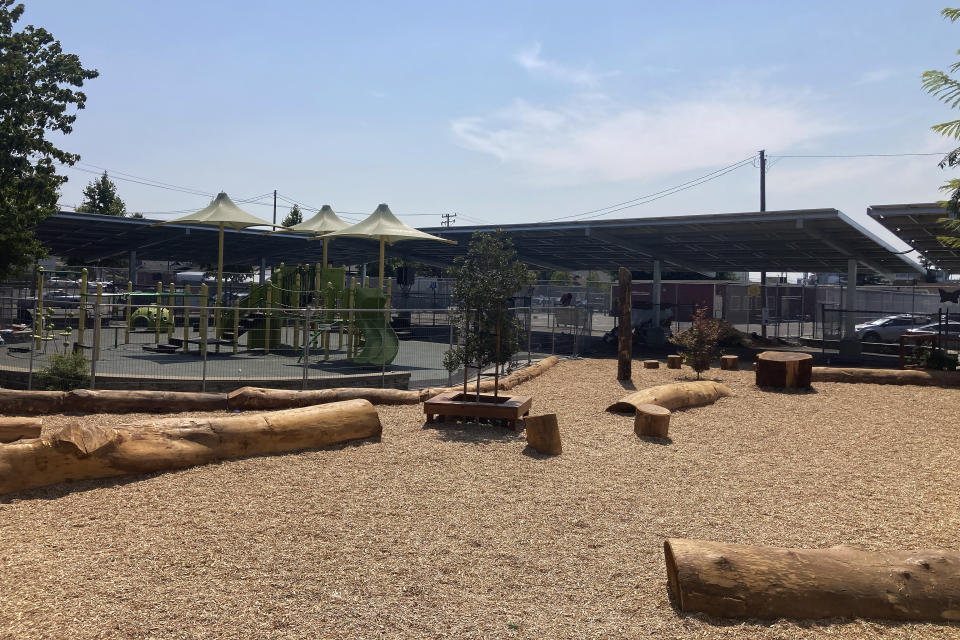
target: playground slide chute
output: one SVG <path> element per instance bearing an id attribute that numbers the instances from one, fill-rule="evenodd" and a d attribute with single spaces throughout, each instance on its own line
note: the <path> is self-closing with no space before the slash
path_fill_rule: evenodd
<path id="1" fill-rule="evenodd" d="M 386 298 L 382 291 L 376 288 L 360 288 L 356 290 L 355 304 L 358 309 L 370 309 L 374 311 L 357 311 L 356 316 L 356 326 L 363 336 L 364 344 L 360 351 L 353 359 L 353 363 L 379 366 L 392 363 L 399 351 L 399 339 L 388 323 L 384 311 Z"/>

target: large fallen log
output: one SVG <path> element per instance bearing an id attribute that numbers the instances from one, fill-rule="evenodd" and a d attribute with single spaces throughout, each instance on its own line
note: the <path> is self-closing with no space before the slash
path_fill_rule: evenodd
<path id="1" fill-rule="evenodd" d="M 960 372 L 932 370 L 861 369 L 856 368 L 813 367 L 812 372 L 812 380 L 816 382 L 839 382 L 902 385 L 912 385 L 954 387 L 960 387 Z"/>
<path id="2" fill-rule="evenodd" d="M 97 478 L 184 468 L 226 459 L 315 448 L 381 435 L 382 427 L 375 408 L 365 399 L 341 402 L 262 414 L 248 414 L 205 419 L 169 418 L 139 424 L 114 427 L 98 427 L 78 421 L 37 439 L 23 440 L 0 446 L 0 494 L 71 480 Z"/>
<path id="3" fill-rule="evenodd" d="M 24 417 L 0 417 L 0 443 L 12 442 L 19 439 L 36 438 L 40 436 L 42 428 L 42 419 L 38 418 Z"/>
<path id="4" fill-rule="evenodd" d="M 637 405 L 648 404 L 660 406 L 671 410 L 715 403 L 720 398 L 734 395 L 731 389 L 723 384 L 711 381 L 696 381 L 694 382 L 681 382 L 657 386 L 634 392 L 608 407 L 606 411 L 635 413 Z"/>
<path id="5" fill-rule="evenodd" d="M 216 393 L 182 392 L 143 390 L 94 390 L 78 389 L 68 392 L 64 398 L 62 412 L 69 413 L 168 413 L 194 411 L 225 411 L 228 407 L 226 394 Z"/>
<path id="6" fill-rule="evenodd" d="M 58 413 L 62 411 L 63 404 L 66 393 L 62 391 L 24 391 L 0 389 L 0 414 L 9 415 L 30 415 L 54 413 Z"/>
<path id="7" fill-rule="evenodd" d="M 960 621 L 960 552 L 938 550 L 871 552 L 842 546 L 815 550 L 741 545 L 684 539 L 668 539 L 664 546 L 668 583 L 681 611 L 699 612 L 721 617 L 800 618 L 856 617 L 922 621 Z"/>
<path id="8" fill-rule="evenodd" d="M 373 404 L 418 404 L 420 400 L 420 391 L 368 388 L 340 388 L 302 391 L 269 389 L 252 387 L 243 387 L 227 394 L 226 399 L 227 406 L 232 410 L 257 410 L 295 408 L 358 399 L 366 400 Z"/>

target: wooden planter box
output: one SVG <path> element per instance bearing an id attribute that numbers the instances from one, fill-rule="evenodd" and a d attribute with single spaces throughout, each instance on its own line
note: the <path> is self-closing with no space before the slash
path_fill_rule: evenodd
<path id="1" fill-rule="evenodd" d="M 532 396 L 511 396 L 499 395 L 496 399 L 491 393 L 481 393 L 477 402 L 475 393 L 468 393 L 465 398 L 462 391 L 446 391 L 424 402 L 423 408 L 428 423 L 442 422 L 448 418 L 473 418 L 502 421 L 507 426 L 516 430 L 522 425 L 521 418 L 529 413 L 532 403 Z"/>

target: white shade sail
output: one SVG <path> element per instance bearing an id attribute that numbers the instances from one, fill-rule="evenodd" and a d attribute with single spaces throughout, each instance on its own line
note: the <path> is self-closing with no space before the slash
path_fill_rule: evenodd
<path id="1" fill-rule="evenodd" d="M 390 210 L 386 204 L 380 204 L 372 214 L 364 220 L 343 230 L 330 233 L 324 236 L 328 238 L 339 237 L 358 237 L 382 240 L 391 245 L 397 242 L 405 240 L 429 240 L 452 244 L 457 244 L 456 241 L 446 239 L 417 230 L 401 222 Z"/>
<path id="2" fill-rule="evenodd" d="M 319 211 L 313 216 L 307 220 L 293 226 L 277 230 L 275 233 L 292 232 L 310 234 L 318 236 L 323 236 L 331 233 L 349 228 L 351 224 L 338 217 L 330 205 L 323 205 Z"/>
<path id="3" fill-rule="evenodd" d="M 155 226 L 170 224 L 189 224 L 209 226 L 239 230 L 255 226 L 276 226 L 252 215 L 241 209 L 233 202 L 225 192 L 220 192 L 208 206 L 194 213 L 172 220 L 159 223 Z"/>

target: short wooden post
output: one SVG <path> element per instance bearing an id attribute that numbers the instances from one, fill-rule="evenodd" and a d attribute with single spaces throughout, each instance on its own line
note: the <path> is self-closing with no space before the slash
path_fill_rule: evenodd
<path id="1" fill-rule="evenodd" d="M 678 354 L 671 354 L 667 356 L 667 367 L 670 369 L 681 369 L 682 365 L 682 356 Z"/>
<path id="2" fill-rule="evenodd" d="M 657 360 L 644 360 L 643 365 L 645 369 L 658 369 L 660 362 Z"/>
<path id="3" fill-rule="evenodd" d="M 561 439 L 556 414 L 547 414 L 540 416 L 527 416 L 524 420 L 526 431 L 526 438 L 529 446 L 541 453 L 549 455 L 559 455 L 562 451 Z"/>
<path id="4" fill-rule="evenodd" d="M 734 355 L 725 355 L 721 357 L 721 370 L 732 370 L 734 371 L 739 370 L 739 360 L 738 356 Z"/>
<path id="5" fill-rule="evenodd" d="M 659 437 L 668 437 L 670 415 L 670 411 L 663 407 L 657 405 L 647 404 L 641 404 L 636 407 L 635 422 L 634 426 L 635 432 L 638 436 Z"/>

